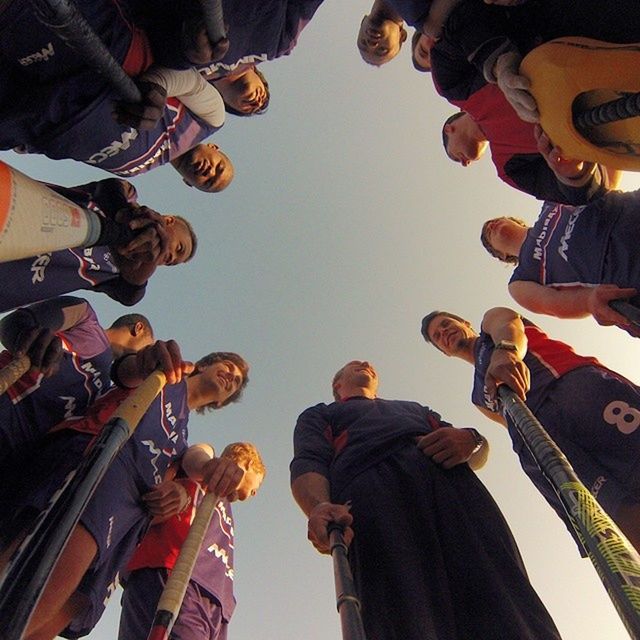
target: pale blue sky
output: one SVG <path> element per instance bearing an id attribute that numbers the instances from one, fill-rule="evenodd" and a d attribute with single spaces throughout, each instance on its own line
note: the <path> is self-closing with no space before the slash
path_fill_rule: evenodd
<path id="1" fill-rule="evenodd" d="M 214 349 L 237 350 L 252 363 L 251 381 L 242 404 L 191 421 L 191 441 L 211 441 L 219 450 L 232 440 L 249 439 L 261 447 L 269 470 L 258 498 L 236 507 L 237 608 L 229 633 L 234 640 L 323 640 L 340 637 L 330 559 L 318 555 L 306 540 L 306 521 L 289 494 L 288 479 L 292 431 L 297 416 L 305 407 L 330 399 L 330 379 L 337 368 L 353 358 L 369 358 L 379 369 L 382 397 L 416 400 L 432 406 L 457 426 L 474 425 L 491 440 L 492 456 L 480 475 L 500 505 L 518 540 L 533 582 L 566 640 L 621 640 L 627 636 L 588 560 L 581 560 L 568 533 L 521 472 L 505 432 L 481 416 L 469 403 L 471 368 L 462 361 L 446 359 L 423 343 L 418 331 L 421 316 L 435 308 L 446 308 L 479 323 L 485 309 L 499 305 L 513 306 L 505 287 L 510 271 L 489 258 L 478 241 L 481 222 L 496 215 L 518 215 L 532 221 L 539 210 L 538 202 L 499 183 L 489 159 L 465 170 L 446 159 L 440 141 L 441 122 L 454 110 L 434 94 L 429 77 L 413 71 L 407 50 L 383 69 L 370 68 L 359 59 L 354 36 L 368 3 L 326 0 L 291 56 L 262 66 L 271 84 L 272 102 L 267 115 L 251 119 L 230 118 L 215 140 L 236 162 L 236 180 L 226 192 L 212 196 L 187 189 L 168 166 L 136 179 L 140 201 L 160 211 L 181 213 L 191 219 L 200 239 L 198 257 L 186 266 L 159 270 L 138 310 L 150 316 L 159 337 L 179 340 L 186 357 L 195 358 Z M 618 330 L 600 328 L 591 320 L 561 322 L 535 316 L 542 328 L 636 380 L 638 344 Z M 70 186 L 105 175 L 86 166 L 3 153 L 2 158 L 35 178 Z M 114 639 L 119 601 L 115 597 L 91 640 Z M 104 297 L 90 297 L 105 324 L 124 312 L 121 307 Z M 626 179 L 625 188 L 640 186 L 636 175 Z"/>

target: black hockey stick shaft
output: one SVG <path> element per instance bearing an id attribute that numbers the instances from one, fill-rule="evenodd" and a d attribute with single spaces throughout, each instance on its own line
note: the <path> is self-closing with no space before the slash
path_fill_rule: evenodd
<path id="1" fill-rule="evenodd" d="M 91 66 L 104 76 L 109 83 L 125 102 L 138 103 L 143 100 L 139 89 L 114 58 L 101 40 L 95 33 L 80 12 L 72 0 L 30 0 L 40 21 L 54 32 L 71 47 Z"/>
<path id="2" fill-rule="evenodd" d="M 361 605 L 357 595 L 348 559 L 348 552 L 343 535 L 343 527 L 336 523 L 330 523 L 328 527 L 331 554 L 333 559 L 334 577 L 336 593 L 336 602 L 341 622 L 343 640 L 366 640 L 360 609 Z"/>
<path id="3" fill-rule="evenodd" d="M 62 487 L 53 497 L 47 509 L 41 514 L 29 533 L 12 557 L 0 577 L 0 620 L 2 620 L 3 640 L 21 640 L 36 606 L 51 574 L 86 506 L 111 462 L 135 430 L 139 421 L 165 383 L 164 373 L 154 372 L 138 389 L 126 399 L 106 425 L 88 454 L 76 471 L 69 476 Z"/>
<path id="4" fill-rule="evenodd" d="M 633 324 L 640 327 L 640 309 L 626 300 L 620 299 L 616 299 L 609 301 L 609 306 L 622 315 L 623 315 Z"/>
<path id="5" fill-rule="evenodd" d="M 631 637 L 635 640 L 640 640 L 640 556 L 612 520 L 582 483 L 562 452 L 553 441 L 540 423 L 516 393 L 505 385 L 498 387 L 498 394 L 504 406 L 504 411 L 509 415 L 537 463 L 556 491 L 570 520 Z"/>

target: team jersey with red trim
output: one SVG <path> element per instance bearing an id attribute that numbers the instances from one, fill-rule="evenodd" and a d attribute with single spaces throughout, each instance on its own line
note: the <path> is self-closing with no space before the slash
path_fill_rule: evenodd
<path id="1" fill-rule="evenodd" d="M 449 426 L 437 413 L 418 403 L 409 401 L 393 401 L 376 398 L 354 397 L 344 401 L 317 405 L 306 410 L 299 416 L 294 433 L 294 457 L 290 466 L 292 481 L 304 473 L 316 472 L 330 479 L 332 493 L 336 495 L 358 474 L 379 462 L 417 436 L 424 435 L 441 426 Z"/>
<path id="2" fill-rule="evenodd" d="M 222 8 L 229 47 L 223 58 L 213 63 L 198 66 L 206 79 L 216 79 L 242 70 L 249 66 L 289 54 L 296 45 L 299 36 L 324 0 L 222 0 Z M 134 12 L 137 21 L 149 35 L 156 63 L 173 68 L 188 68 L 192 65 L 181 50 L 184 29 L 191 30 L 193 23 L 197 24 L 201 15 L 199 3 L 193 0 L 177 3 L 172 0 L 157 0 L 151 8 L 147 0 L 126 0 Z"/>
<path id="3" fill-rule="evenodd" d="M 0 432 L 3 443 L 1 456 L 18 454 L 58 423 L 73 416 L 84 415 L 86 408 L 109 388 L 112 353 L 106 334 L 100 325 L 93 309 L 88 304 L 85 316 L 74 326 L 57 334 L 62 342 L 64 351 L 57 372 L 46 379 L 39 372 L 30 370 L 0 396 Z M 0 353 L 0 369 L 11 360 L 11 356 L 6 350 Z"/>
<path id="4" fill-rule="evenodd" d="M 93 104 L 63 128 L 59 128 L 55 136 L 46 136 L 26 146 L 29 153 L 42 153 L 51 159 L 73 159 L 105 170 L 122 177 L 132 177 L 163 165 L 178 157 L 217 131 L 220 127 L 211 126 L 191 113 L 177 98 L 168 98 L 161 118 L 153 129 L 145 130 L 119 125 L 112 116 L 114 98 L 105 91 Z"/>
<path id="5" fill-rule="evenodd" d="M 187 404 L 187 390 L 186 381 L 177 384 L 165 386 L 151 403 L 121 454 L 129 460 L 146 484 L 147 491 L 162 481 L 171 463 L 187 449 L 187 427 L 189 412 Z M 91 405 L 84 416 L 67 419 L 54 427 L 53 431 L 68 430 L 97 435 L 122 401 L 131 394 L 132 390 L 113 387 Z"/>
<path id="6" fill-rule="evenodd" d="M 544 204 L 538 220 L 528 232 L 519 254 L 519 261 L 509 281 L 533 281 L 545 286 L 558 286 L 567 287 L 612 282 L 622 286 L 637 286 L 629 281 L 629 275 L 636 272 L 630 265 L 640 262 L 635 256 L 637 249 L 637 234 L 617 239 L 615 246 L 610 246 L 611 232 L 624 212 L 631 220 L 630 229 L 637 225 L 638 192 L 626 193 L 610 193 L 588 206 L 574 207 L 548 202 Z M 626 239 L 627 245 L 622 244 Z"/>
<path id="7" fill-rule="evenodd" d="M 526 354 L 523 360 L 529 369 L 531 388 L 527 394 L 526 403 L 533 414 L 552 390 L 554 382 L 568 372 L 580 367 L 591 366 L 604 367 L 595 357 L 579 355 L 567 344 L 550 338 L 538 327 L 528 320 L 523 318 L 528 345 Z M 482 331 L 474 347 L 475 368 L 474 373 L 474 381 L 471 399 L 474 404 L 496 413 L 501 413 L 497 401 L 490 398 L 484 383 L 486 373 L 494 348 L 494 342 L 489 334 Z"/>
<path id="8" fill-rule="evenodd" d="M 114 261 L 109 246 L 94 246 L 94 247 L 69 249 L 41 254 L 30 258 L 0 263 L 0 280 L 6 284 L 0 292 L 0 311 L 5 311 L 81 289 L 90 289 L 103 292 L 126 305 L 132 305 L 144 296 L 145 285 L 139 286 L 132 285 L 120 278 L 119 270 Z M 77 187 L 69 188 L 52 185 L 47 186 L 83 207 L 94 211 L 103 216 L 112 218 L 127 203 L 136 203 L 136 190 L 129 182 L 115 179 L 108 179 Z"/>
<path id="9" fill-rule="evenodd" d="M 203 588 L 220 602 L 225 620 L 229 621 L 235 607 L 233 592 L 234 569 L 233 565 L 234 543 L 234 522 L 230 503 L 226 500 L 219 500 L 196 560 L 191 580 Z M 173 569 L 183 543 L 190 529 L 196 510 L 195 505 L 199 505 L 204 495 L 199 483 L 185 479 L 181 481 L 187 490 L 190 500 L 190 505 L 185 511 L 163 522 L 149 528 L 127 567 L 127 572 L 145 568 L 158 568 Z"/>

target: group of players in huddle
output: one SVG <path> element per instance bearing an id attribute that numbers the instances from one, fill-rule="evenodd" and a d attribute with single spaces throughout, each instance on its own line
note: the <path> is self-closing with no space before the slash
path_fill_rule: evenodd
<path id="1" fill-rule="evenodd" d="M 259 453 L 251 443 L 233 443 L 218 456 L 208 444 L 187 445 L 189 411 L 217 410 L 239 399 L 248 381 L 249 365 L 236 352 L 210 352 L 194 364 L 184 361 L 176 342 L 155 341 L 149 319 L 132 312 L 103 329 L 88 301 L 67 294 L 82 289 L 96 290 L 129 307 L 140 301 L 156 268 L 189 262 L 197 251 L 197 236 L 189 221 L 178 215 L 162 215 L 137 203 L 136 190 L 126 179 L 170 162 L 187 184 L 209 193 L 223 190 L 234 177 L 233 162 L 214 144 L 203 142 L 224 125 L 226 114 L 245 117 L 263 114 L 269 103 L 269 85 L 256 65 L 289 54 L 323 0 L 223 0 L 227 41 L 210 43 L 197 1 L 77 0 L 83 15 L 143 94 L 141 104 L 126 104 L 38 19 L 30 2 L 0 0 L 0 148 L 85 162 L 119 176 L 75 187 L 50 187 L 136 235 L 111 245 L 59 251 L 0 265 L 6 286 L 0 294 L 0 311 L 11 312 L 0 322 L 1 364 L 27 353 L 32 368 L 0 397 L 3 519 L 0 523 L 0 565 L 4 565 L 67 474 L 76 467 L 117 405 L 155 369 L 164 370 L 168 383 L 146 413 L 134 435 L 114 461 L 81 518 L 34 613 L 25 638 L 83 637 L 95 626 L 120 575 L 126 583 L 119 637 L 123 640 L 146 639 L 157 600 L 205 490 L 221 496 L 172 637 L 183 639 L 224 638 L 233 609 L 233 520 L 230 503 L 256 494 L 266 471 Z M 635 216 L 638 194 L 617 192 L 618 170 L 564 156 L 539 126 L 536 103 L 518 69 L 522 57 L 538 44 L 566 34 L 623 43 L 639 41 L 640 5 L 630 0 L 606 8 L 592 0 L 574 2 L 554 0 L 376 0 L 360 26 L 356 44 L 366 62 L 380 66 L 395 56 L 407 38 L 405 23 L 416 29 L 411 43 L 414 68 L 431 73 L 436 91 L 458 109 L 442 126 L 443 143 L 447 157 L 466 166 L 489 150 L 501 180 L 546 202 L 533 227 L 516 218 L 497 218 L 484 223 L 481 240 L 492 255 L 516 266 L 508 288 L 517 303 L 534 312 L 569 318 L 592 317 L 636 333 L 630 322 L 607 304 L 613 299 L 634 299 L 640 279 Z M 478 334 L 463 317 L 437 310 L 424 317 L 421 335 L 445 354 L 462 358 L 476 367 L 471 401 L 484 413 L 507 426 L 524 471 L 565 522 L 562 506 L 511 424 L 502 417 L 495 390 L 501 382 L 513 388 L 541 420 L 581 477 L 636 547 L 640 549 L 638 446 L 640 419 L 640 388 L 590 357 L 580 356 L 510 309 L 487 310 Z M 357 521 L 329 488 L 337 479 L 316 449 L 339 408 L 302 416 L 296 430 L 292 482 L 294 496 L 310 519 L 310 539 L 326 552 L 325 524 L 333 518 L 357 530 L 352 546 L 358 550 Z M 456 430 L 463 435 L 430 437 L 419 446 L 424 456 L 446 469 L 486 459 L 487 443 L 475 430 Z M 357 361 L 341 368 L 334 381 L 335 399 L 376 398 L 377 375 L 369 363 Z M 402 607 L 385 605 L 363 596 L 363 613 L 370 638 L 385 638 L 384 625 L 402 629 Z M 365 552 L 353 559 L 358 587 L 366 593 L 363 560 Z M 347 440 L 336 433 L 329 458 L 342 453 Z"/>

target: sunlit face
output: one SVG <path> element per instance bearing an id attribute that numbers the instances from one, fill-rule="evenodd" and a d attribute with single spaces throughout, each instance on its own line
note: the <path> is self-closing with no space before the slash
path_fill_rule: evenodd
<path id="1" fill-rule="evenodd" d="M 355 387 L 367 389 L 375 394 L 378 387 L 378 377 L 374 367 L 369 362 L 355 360 L 346 364 L 342 369 L 339 378 L 336 380 L 334 388 L 340 395 L 339 390 L 346 387 L 352 388 Z"/>
<path id="2" fill-rule="evenodd" d="M 234 175 L 233 165 L 228 157 L 220 151 L 216 144 L 199 144 L 172 161 L 173 165 L 183 177 L 185 183 L 205 192 L 219 192 L 226 188 L 232 180 Z"/>
<path id="3" fill-rule="evenodd" d="M 471 163 L 479 160 L 486 151 L 488 144 L 487 140 L 479 139 L 473 133 L 474 127 L 468 127 L 470 117 L 466 114 L 458 119 L 445 125 L 444 130 L 448 137 L 446 150 L 447 154 L 451 159 L 465 167 Z"/>
<path id="4" fill-rule="evenodd" d="M 261 111 L 264 107 L 268 95 L 263 81 L 253 67 L 244 72 L 232 82 L 223 82 L 217 85 L 220 89 L 226 104 L 241 113 L 249 115 Z"/>
<path id="5" fill-rule="evenodd" d="M 233 362 L 229 360 L 223 360 L 214 363 L 203 368 L 198 371 L 198 375 L 203 376 L 210 397 L 206 404 L 215 403 L 220 407 L 241 388 L 244 379 L 243 374 L 239 367 Z"/>
<path id="6" fill-rule="evenodd" d="M 407 39 L 407 33 L 403 25 L 388 19 L 377 20 L 366 14 L 361 23 L 357 39 L 357 45 L 363 59 L 370 64 L 380 66 L 392 60 L 399 52 L 402 44 Z"/>
<path id="7" fill-rule="evenodd" d="M 253 468 L 249 467 L 245 472 L 244 476 L 240 484 L 235 491 L 229 498 L 230 501 L 243 501 L 255 496 L 264 478 L 264 474 L 256 472 Z"/>
<path id="8" fill-rule="evenodd" d="M 168 238 L 167 248 L 161 257 L 161 263 L 168 266 L 180 264 L 188 260 L 193 252 L 193 240 L 190 231 L 183 221 L 173 216 L 165 216 L 165 227 L 167 232 Z"/>
<path id="9" fill-rule="evenodd" d="M 431 49 L 435 43 L 434 39 L 423 34 L 420 34 L 413 49 L 413 58 L 416 64 L 426 71 L 431 71 Z"/>
<path id="10" fill-rule="evenodd" d="M 439 315 L 431 320 L 428 329 L 428 335 L 431 342 L 440 350 L 447 355 L 451 356 L 456 354 L 461 351 L 468 340 L 476 336 L 469 323 L 460 321 L 456 319 L 443 315 Z"/>
<path id="11" fill-rule="evenodd" d="M 523 226 L 515 221 L 505 217 L 500 217 L 485 222 L 482 232 L 488 243 L 494 250 L 502 256 L 508 255 L 515 241 L 519 239 L 522 233 Z"/>

